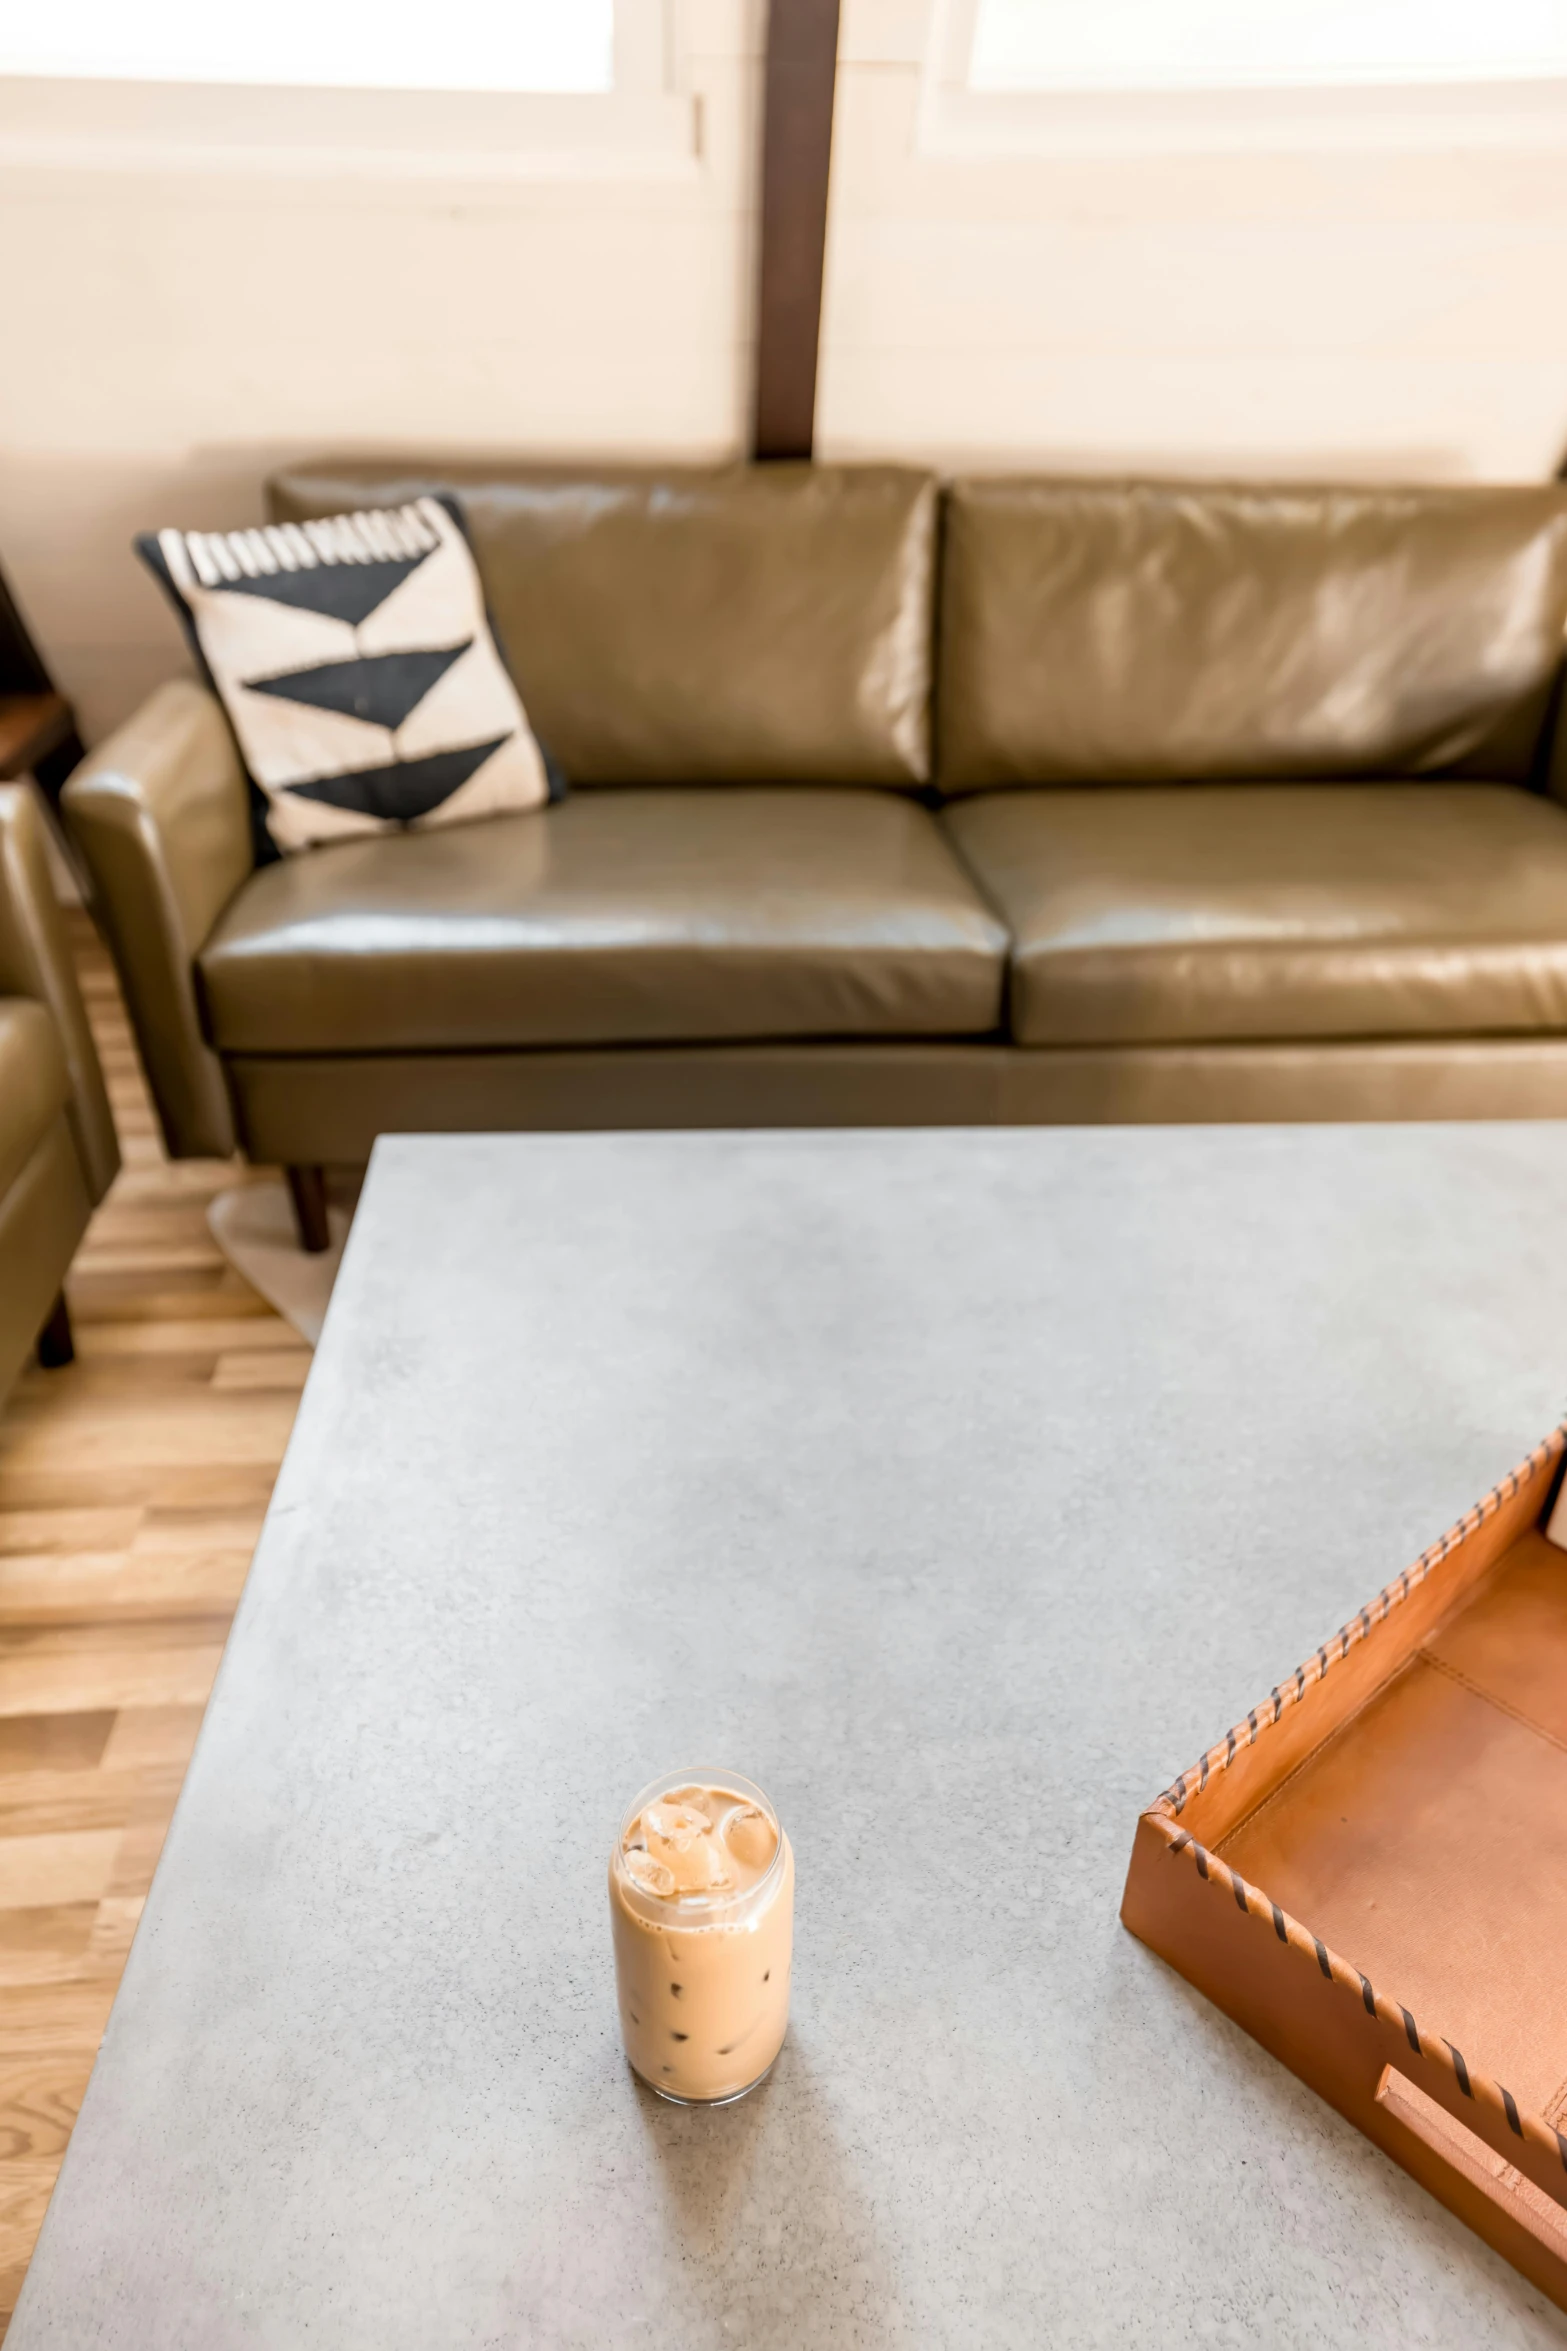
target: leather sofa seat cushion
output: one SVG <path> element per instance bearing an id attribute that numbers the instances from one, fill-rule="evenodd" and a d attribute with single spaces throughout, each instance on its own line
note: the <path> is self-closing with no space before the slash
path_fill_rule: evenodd
<path id="1" fill-rule="evenodd" d="M 69 1079 L 58 1031 L 48 1008 L 30 999 L 0 996 L 0 1198 L 7 1191 L 48 1132 L 69 1097 Z"/>
<path id="2" fill-rule="evenodd" d="M 1520 783 L 1530 776 L 1561 654 L 1567 607 L 1567 486 L 1394 489 L 1017 480 L 959 481 L 947 495 L 941 582 L 938 781 L 949 794 L 1012 785 L 1455 774 Z"/>
<path id="3" fill-rule="evenodd" d="M 1000 1021 L 1007 939 L 926 811 L 895 794 L 739 786 L 729 791 L 646 789 L 585 794 L 539 814 L 334 846 L 257 870 L 223 916 L 198 960 L 211 1041 L 233 1054 L 301 1054 L 830 1037 L 930 1037 L 994 1032 Z"/>
<path id="4" fill-rule="evenodd" d="M 956 803 L 941 820 L 1015 937 L 1009 1018 L 1016 1042 L 1037 1046 L 1567 1033 L 1567 811 L 1513 787 L 1460 784 L 1245 785 L 1006 792 Z"/>
<path id="5" fill-rule="evenodd" d="M 370 505 L 400 505 L 439 486 L 459 494 L 496 626 L 533 726 L 571 784 L 814 783 L 919 787 L 929 779 L 928 715 L 937 491 L 928 474 L 890 466 L 775 465 L 580 471 L 385 462 L 290 470 L 268 484 L 273 519 L 295 521 Z"/>

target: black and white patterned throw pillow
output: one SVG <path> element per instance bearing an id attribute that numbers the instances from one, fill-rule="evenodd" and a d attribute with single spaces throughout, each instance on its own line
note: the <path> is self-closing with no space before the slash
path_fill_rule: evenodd
<path id="1" fill-rule="evenodd" d="M 284 852 L 409 826 L 426 827 L 541 806 L 561 788 L 530 727 L 493 635 L 476 566 L 457 512 L 443 499 L 423 497 L 403 507 L 223 533 L 166 531 L 137 538 L 137 549 L 173 599 L 211 684 L 224 705 L 249 774 L 264 796 L 267 830 Z"/>

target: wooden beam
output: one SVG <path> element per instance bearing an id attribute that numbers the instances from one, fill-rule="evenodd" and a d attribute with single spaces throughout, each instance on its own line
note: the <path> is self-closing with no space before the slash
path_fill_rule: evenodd
<path id="1" fill-rule="evenodd" d="M 809 459 L 812 453 L 840 0 L 770 0 L 766 49 L 753 452 L 758 459 Z"/>

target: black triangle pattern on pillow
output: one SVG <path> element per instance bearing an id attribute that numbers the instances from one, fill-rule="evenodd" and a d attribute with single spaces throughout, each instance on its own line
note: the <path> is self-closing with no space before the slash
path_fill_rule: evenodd
<path id="1" fill-rule="evenodd" d="M 222 583 L 223 594 L 255 598 L 339 620 L 357 628 L 428 558 L 422 554 L 409 559 L 371 561 L 355 564 L 320 565 L 317 569 L 239 577 Z"/>
<path id="2" fill-rule="evenodd" d="M 459 509 L 445 496 L 419 498 L 402 507 L 224 533 L 167 531 L 137 540 L 137 548 L 177 605 L 210 683 L 222 700 L 274 842 L 286 851 L 417 823 L 451 822 L 543 806 L 564 788 L 530 727 L 497 646 Z"/>
<path id="3" fill-rule="evenodd" d="M 437 807 L 470 778 L 500 748 L 506 737 L 375 768 L 358 769 L 294 784 L 291 789 L 296 796 L 392 823 L 410 823 Z"/>
<path id="4" fill-rule="evenodd" d="M 472 639 L 448 648 L 394 653 L 313 667 L 245 681 L 248 690 L 351 716 L 394 730 L 401 726 L 436 683 L 469 648 Z"/>

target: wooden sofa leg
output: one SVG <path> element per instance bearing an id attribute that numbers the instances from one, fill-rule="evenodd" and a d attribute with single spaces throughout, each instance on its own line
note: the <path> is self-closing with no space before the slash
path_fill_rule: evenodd
<path id="1" fill-rule="evenodd" d="M 66 1299 L 63 1291 L 57 1296 L 48 1319 L 37 1337 L 36 1350 L 39 1363 L 45 1369 L 63 1368 L 73 1362 L 75 1355 L 73 1335 Z"/>
<path id="2" fill-rule="evenodd" d="M 322 1253 L 330 1247 L 330 1239 L 324 1169 L 319 1165 L 289 1165 L 286 1174 L 301 1248 L 308 1253 Z"/>

